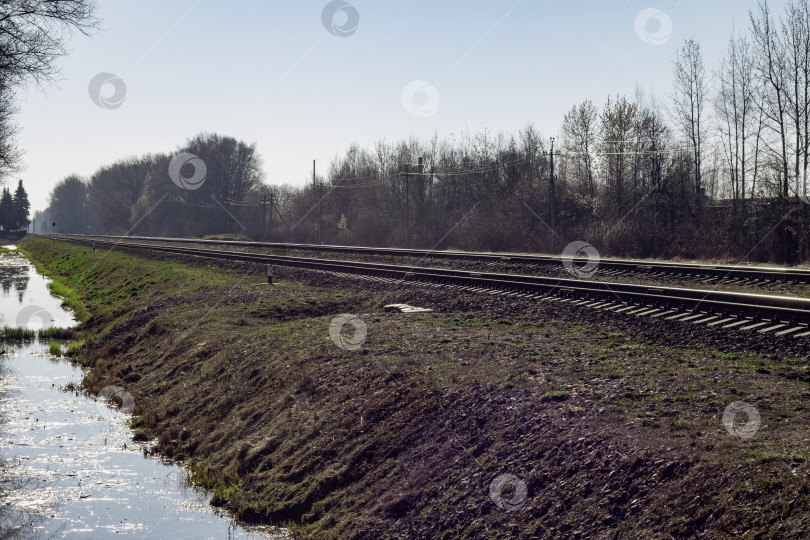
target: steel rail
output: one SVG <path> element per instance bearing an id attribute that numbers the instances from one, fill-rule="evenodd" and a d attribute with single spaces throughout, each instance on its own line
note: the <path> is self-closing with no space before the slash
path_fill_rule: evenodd
<path id="1" fill-rule="evenodd" d="M 777 324 L 781 323 L 792 327 L 810 325 L 810 299 L 792 297 L 672 287 L 654 287 L 643 285 L 538 276 L 532 276 L 362 262 L 298 257 L 247 252 L 160 245 L 136 242 L 132 237 L 114 240 L 80 236 L 47 235 L 52 238 L 81 244 L 105 246 L 111 248 L 135 248 L 167 253 L 285 266 L 330 272 L 369 275 L 407 282 L 425 282 L 544 296 L 550 295 L 588 300 L 595 303 L 611 303 L 653 308 L 743 320 L 750 319 L 755 323 L 767 321 Z"/>
<path id="2" fill-rule="evenodd" d="M 583 265 L 593 261 L 585 257 L 570 257 L 490 252 L 477 252 L 350 246 L 260 242 L 227 240 L 194 239 L 155 237 L 60 235 L 47 236 L 79 236 L 86 238 L 155 241 L 170 243 L 234 246 L 273 249 L 284 249 L 384 256 L 406 257 L 418 259 L 435 258 L 457 260 L 541 265 L 563 267 L 564 260 L 576 265 Z M 598 263 L 600 270 L 646 274 L 664 274 L 680 276 L 691 279 L 745 280 L 756 282 L 810 283 L 810 270 L 790 268 L 731 265 L 722 265 L 599 258 Z"/>

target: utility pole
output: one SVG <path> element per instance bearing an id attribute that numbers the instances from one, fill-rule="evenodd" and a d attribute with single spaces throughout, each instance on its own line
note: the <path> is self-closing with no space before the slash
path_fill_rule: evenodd
<path id="1" fill-rule="evenodd" d="M 556 193 L 555 186 L 554 161 L 554 138 L 551 136 L 551 149 L 549 153 L 550 159 L 550 188 L 549 199 L 550 225 L 553 231 L 556 225 L 555 221 L 556 213 L 555 202 L 556 204 L 555 197 Z"/>
<path id="2" fill-rule="evenodd" d="M 405 210 L 406 232 L 406 248 L 410 249 L 411 245 L 410 218 L 410 177 L 414 175 L 418 176 L 419 180 L 416 185 L 420 188 L 420 198 L 424 192 L 423 185 L 424 180 L 423 167 L 423 157 L 418 157 L 417 172 L 410 172 L 410 168 L 412 164 L 405 164 L 406 172 L 401 172 L 400 176 L 404 177 L 405 181 Z M 423 209 L 424 204 L 420 204 L 420 218 L 422 218 L 421 212 Z"/>
<path id="3" fill-rule="evenodd" d="M 409 183 L 410 173 L 410 165 L 406 163 L 406 172 L 404 173 L 405 179 L 405 187 L 406 227 L 406 248 L 410 250 L 410 192 Z"/>
<path id="4" fill-rule="evenodd" d="M 84 211 L 85 216 L 84 230 L 84 235 L 87 235 L 87 229 L 88 231 L 87 222 L 87 206 L 86 201 L 83 205 L 84 207 L 85 213 Z"/>
<path id="5" fill-rule="evenodd" d="M 319 232 L 320 242 L 322 246 L 324 242 L 323 239 L 323 197 L 324 199 L 323 192 L 324 184 L 323 177 L 319 183 L 320 188 L 319 191 L 319 212 L 320 216 L 319 227 Z"/>
<path id="6" fill-rule="evenodd" d="M 418 211 L 418 226 L 424 226 L 424 190 L 425 180 L 423 172 L 423 157 L 419 156 L 418 159 L 417 174 L 418 174 L 416 183 L 418 191 L 418 202 L 419 206 Z"/>
<path id="7" fill-rule="evenodd" d="M 322 193 L 322 182 L 320 186 L 317 185 L 316 176 L 316 162 L 317 161 L 313 160 L 313 189 L 319 187 L 318 191 L 318 195 L 320 199 L 318 203 L 319 207 L 319 240 L 320 244 L 323 244 L 323 224 Z"/>
<path id="8" fill-rule="evenodd" d="M 266 221 L 266 207 L 267 209 L 266 201 L 267 197 L 266 193 L 263 193 L 262 202 L 262 223 L 261 234 L 265 234 L 264 233 L 266 229 L 265 225 Z"/>
<path id="9" fill-rule="evenodd" d="M 269 226 L 269 241 L 272 242 L 272 234 L 273 218 L 273 214 L 272 214 L 274 207 L 274 194 L 271 190 L 270 197 L 270 203 Z"/>
<path id="10" fill-rule="evenodd" d="M 558 152 L 554 153 L 554 144 L 555 140 L 552 136 L 550 139 L 551 145 L 551 149 L 547 154 L 550 158 L 550 171 L 549 194 L 549 223 L 551 230 L 551 241 L 552 253 L 555 253 L 554 240 L 556 221 L 556 192 L 555 185 L 554 162 L 554 155 L 562 155 Z"/>

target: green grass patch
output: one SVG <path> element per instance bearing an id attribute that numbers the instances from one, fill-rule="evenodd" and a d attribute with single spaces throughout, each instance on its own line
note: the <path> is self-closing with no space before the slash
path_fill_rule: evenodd
<path id="1" fill-rule="evenodd" d="M 85 341 L 84 339 L 79 339 L 68 344 L 64 355 L 68 356 L 75 357 L 79 352 L 84 345 Z"/>
<path id="2" fill-rule="evenodd" d="M 36 337 L 36 332 L 33 330 L 22 328 L 11 327 L 5 326 L 0 331 L 0 339 L 11 341 L 33 341 Z"/>
<path id="3" fill-rule="evenodd" d="M 62 354 L 62 345 L 55 341 L 50 341 L 49 344 L 49 354 L 56 356 L 61 356 Z"/>
<path id="4" fill-rule="evenodd" d="M 782 487 L 784 482 L 782 478 L 776 477 L 766 477 L 759 481 L 761 490 L 766 491 L 776 490 Z"/>
<path id="5" fill-rule="evenodd" d="M 761 463 L 774 462 L 779 461 L 789 463 L 799 463 L 805 461 L 805 457 L 799 454 L 791 452 L 773 452 L 753 450 L 748 450 L 743 453 L 743 457 L 750 462 Z"/>
<path id="6" fill-rule="evenodd" d="M 64 277 L 55 275 L 55 271 L 46 264 L 34 257 L 29 248 L 40 248 L 51 244 L 51 241 L 40 238 L 28 237 L 21 242 L 17 250 L 24 255 L 34 266 L 38 272 L 51 278 L 52 280 L 48 285 L 49 290 L 56 296 L 62 298 L 62 305 L 71 310 L 78 320 L 84 322 L 90 318 L 90 314 L 82 301 L 81 297 L 77 294 L 75 290 L 62 281 Z"/>
<path id="7" fill-rule="evenodd" d="M 589 333 L 590 329 L 580 325 L 575 325 L 569 328 L 568 328 L 566 333 L 570 335 L 581 335 Z"/>
<path id="8" fill-rule="evenodd" d="M 192 461 L 188 467 L 190 471 L 190 480 L 195 484 L 203 487 L 213 492 L 211 500 L 211 504 L 215 506 L 221 506 L 231 498 L 235 492 L 239 489 L 241 482 L 238 476 L 231 478 L 227 477 L 223 478 L 222 475 L 215 474 L 209 467 L 202 463 Z"/>
<path id="9" fill-rule="evenodd" d="M 636 419 L 636 424 L 640 427 L 660 427 L 660 422 L 658 419 L 649 417 L 642 417 Z"/>
<path id="10" fill-rule="evenodd" d="M 570 392 L 561 390 L 557 390 L 555 391 L 549 391 L 542 394 L 539 398 L 541 402 L 550 401 L 562 401 L 566 400 L 571 396 Z"/>
<path id="11" fill-rule="evenodd" d="M 75 329 L 71 328 L 64 328 L 55 327 L 51 328 L 43 329 L 37 332 L 37 337 L 41 340 L 49 339 L 68 340 L 72 339 L 75 333 Z"/>
<path id="12" fill-rule="evenodd" d="M 135 257 L 116 251 L 93 250 L 89 247 L 61 242 L 55 243 L 50 240 L 36 237 L 27 237 L 20 244 L 20 251 L 28 257 L 40 273 L 53 279 L 49 286 L 52 293 L 62 298 L 64 306 L 72 310 L 79 321 L 86 322 L 92 316 L 101 316 L 127 309 L 133 311 L 152 304 L 153 300 L 214 290 L 248 289 L 263 281 L 264 276 L 243 274 L 213 266 L 190 266 L 179 262 L 154 260 Z"/>
<path id="13" fill-rule="evenodd" d="M 79 321 L 85 321 L 89 319 L 90 315 L 84 306 L 80 298 L 73 289 L 55 279 L 48 284 L 49 289 L 53 295 L 62 298 L 62 305 L 71 310 Z"/>
<path id="14" fill-rule="evenodd" d="M 670 424 L 669 429 L 672 431 L 687 431 L 691 429 L 691 423 L 687 420 L 678 419 Z"/>

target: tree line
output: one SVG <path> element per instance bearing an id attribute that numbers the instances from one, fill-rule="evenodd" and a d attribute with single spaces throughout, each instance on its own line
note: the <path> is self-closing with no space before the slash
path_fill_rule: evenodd
<path id="1" fill-rule="evenodd" d="M 84 234 L 85 230 L 91 234 L 197 236 L 223 233 L 261 235 L 254 218 L 244 202 L 254 200 L 269 187 L 262 184 L 262 166 L 255 145 L 243 143 L 233 138 L 214 134 L 198 134 L 175 152 L 132 157 L 102 167 L 87 179 L 73 174 L 58 182 L 50 194 L 48 207 L 35 215 L 38 232 L 56 232 Z M 202 180 L 192 190 L 172 181 L 170 170 L 173 158 L 185 153 L 199 157 L 204 165 Z M 190 178 L 197 173 L 192 163 L 186 163 L 176 172 L 184 178 Z"/>
<path id="2" fill-rule="evenodd" d="M 352 145 L 330 164 L 327 174 L 297 186 L 265 184 L 256 146 L 217 134 L 199 134 L 173 153 L 129 158 L 102 168 L 89 178 L 68 177 L 56 185 L 44 217 L 59 221 L 64 232 L 84 232 L 84 210 L 92 233 L 186 236 L 232 233 L 265 240 L 438 248 L 559 252 L 572 240 L 587 240 L 605 255 L 648 257 L 694 257 L 788 262 L 810 261 L 809 195 L 805 189 L 810 143 L 810 0 L 788 0 L 782 13 L 774 14 L 764 0 L 749 15 L 748 28 L 730 37 L 725 57 L 714 67 L 705 67 L 699 42 L 687 38 L 673 57 L 673 89 L 669 95 L 655 96 L 637 90 L 633 96 L 611 95 L 601 107 L 587 100 L 566 111 L 556 140 L 541 134 L 532 124 L 513 134 L 483 132 L 390 142 L 382 139 L 367 149 Z M 173 156 L 188 151 L 206 163 L 207 175 L 201 188 L 190 191 L 172 183 L 167 172 Z"/>
<path id="3" fill-rule="evenodd" d="M 5 232 L 24 230 L 28 228 L 29 220 L 30 205 L 27 193 L 23 186 L 21 179 L 13 195 L 8 187 L 4 187 L 0 196 L 0 225 Z"/>

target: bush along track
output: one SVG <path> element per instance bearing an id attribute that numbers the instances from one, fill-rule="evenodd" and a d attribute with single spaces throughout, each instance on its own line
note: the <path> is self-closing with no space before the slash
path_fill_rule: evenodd
<path id="1" fill-rule="evenodd" d="M 810 524 L 808 357 L 801 344 L 702 331 L 662 321 L 636 321 L 551 303 L 406 286 L 401 288 L 282 268 L 276 271 L 276 286 L 268 286 L 262 268 L 159 256 L 145 258 L 30 237 L 20 244 L 30 257 L 87 311 L 80 330 L 86 338 L 77 356 L 90 369 L 83 384 L 90 393 L 115 384 L 134 396 L 133 434 L 167 456 L 186 461 L 194 481 L 213 490 L 212 503 L 226 508 L 242 519 L 288 525 L 296 536 L 318 538 L 643 538 L 696 536 L 805 538 Z M 386 313 L 382 307 L 395 302 L 434 309 L 429 313 Z"/>

